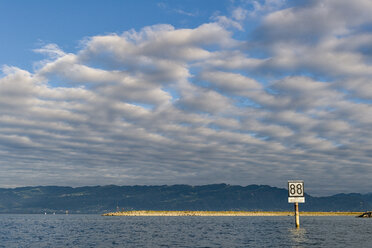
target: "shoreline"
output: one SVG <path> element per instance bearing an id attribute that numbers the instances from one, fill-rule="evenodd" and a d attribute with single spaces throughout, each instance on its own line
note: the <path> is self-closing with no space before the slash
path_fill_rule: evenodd
<path id="1" fill-rule="evenodd" d="M 164 211 L 142 210 L 134 211 L 110 212 L 101 215 L 103 216 L 294 216 L 294 211 Z M 309 212 L 305 211 L 300 213 L 301 216 L 358 216 L 364 212 Z"/>

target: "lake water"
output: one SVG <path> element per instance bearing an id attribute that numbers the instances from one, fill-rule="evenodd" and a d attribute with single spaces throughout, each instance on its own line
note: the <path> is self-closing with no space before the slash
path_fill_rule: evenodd
<path id="1" fill-rule="evenodd" d="M 294 228 L 294 217 L 287 216 L 275 217 L 180 217 L 105 217 L 98 215 L 0 215 L 0 247 L 10 248 L 15 247 L 111 247 L 221 247 L 351 247 L 372 247 L 372 219 L 362 219 L 349 216 L 315 217 L 301 216 L 301 229 Z"/>

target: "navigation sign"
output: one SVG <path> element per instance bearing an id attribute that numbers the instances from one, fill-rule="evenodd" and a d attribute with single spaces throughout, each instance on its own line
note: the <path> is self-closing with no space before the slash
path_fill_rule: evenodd
<path id="1" fill-rule="evenodd" d="M 289 180 L 288 183 L 288 202 L 291 203 L 303 203 L 305 202 L 304 191 L 304 181 L 302 180 Z"/>
<path id="2" fill-rule="evenodd" d="M 289 180 L 288 183 L 288 202 L 290 203 L 294 203 L 295 219 L 296 228 L 298 228 L 300 227 L 299 216 L 299 208 L 298 203 L 303 203 L 305 202 L 304 191 L 304 184 L 303 180 Z"/>

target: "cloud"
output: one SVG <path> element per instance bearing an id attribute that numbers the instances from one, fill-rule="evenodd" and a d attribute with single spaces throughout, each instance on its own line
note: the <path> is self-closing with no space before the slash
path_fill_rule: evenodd
<path id="1" fill-rule="evenodd" d="M 352 2 L 344 0 L 339 1 L 335 0 L 328 0 L 324 1 L 318 0 L 316 1 L 305 1 L 305 4 L 297 6 L 292 8 L 288 8 L 273 12 L 267 15 L 264 19 L 262 25 L 258 31 L 262 36 L 268 39 L 272 39 L 276 42 L 284 40 L 296 40 L 300 39 L 303 42 L 312 42 L 325 36 L 334 35 L 348 35 L 352 29 L 362 24 L 364 25 L 371 22 L 371 16 L 368 14 L 372 7 L 370 1 L 360 0 Z"/>
<path id="2" fill-rule="evenodd" d="M 287 1 L 285 0 L 264 0 L 262 1 L 247 1 L 251 6 L 251 10 L 249 11 L 243 11 L 247 14 L 252 17 L 257 17 L 255 16 L 261 15 L 272 12 L 281 8 Z"/>
<path id="3" fill-rule="evenodd" d="M 241 31 L 243 31 L 243 29 L 242 25 L 238 22 L 231 19 L 225 16 L 217 16 L 213 18 L 213 20 L 217 21 L 219 25 L 223 26 L 224 27 L 228 27 L 226 28 L 232 27 L 237 29 Z"/>
<path id="4" fill-rule="evenodd" d="M 38 53 L 45 54 L 54 59 L 64 56 L 65 54 L 58 46 L 57 44 L 48 44 L 43 47 L 38 49 L 34 49 L 33 51 Z"/>
<path id="5" fill-rule="evenodd" d="M 245 19 L 248 11 L 242 8 L 243 7 L 239 7 L 235 9 L 234 10 L 232 14 L 233 18 L 238 21 L 241 21 Z"/>
<path id="6" fill-rule="evenodd" d="M 173 8 L 169 6 L 165 3 L 164 2 L 160 2 L 156 4 L 158 7 L 169 12 L 173 12 L 181 15 L 191 17 L 195 17 L 199 15 L 199 10 L 189 11 L 184 10 L 186 9 L 177 8 Z"/>
<path id="7" fill-rule="evenodd" d="M 368 12 L 371 6 L 368 1 L 327 1 L 306 1 L 288 7 L 281 1 L 267 1 L 255 7 L 263 16 L 253 31 L 246 31 L 244 40 L 234 33 L 244 29 L 250 13 L 242 7 L 235 8 L 231 19 L 221 16 L 194 28 L 182 29 L 165 24 L 145 27 L 138 31 L 134 30 L 86 38 L 80 50 L 74 53 L 65 52 L 54 43 L 35 50 L 48 56 L 34 72 L 4 65 L 0 83 L 0 175 L 10 175 L 2 180 L 3 185 L 15 185 L 56 184 L 65 185 L 120 184 L 172 184 L 176 183 L 199 184 L 222 182 L 244 185 L 254 183 L 285 187 L 286 179 L 301 178 L 310 183 L 309 193 L 335 193 L 341 191 L 355 191 L 366 192 L 370 186 L 371 161 L 372 125 L 370 47 L 371 38 L 366 28 L 371 22 Z M 24 181 L 14 184 L 16 176 Z"/>

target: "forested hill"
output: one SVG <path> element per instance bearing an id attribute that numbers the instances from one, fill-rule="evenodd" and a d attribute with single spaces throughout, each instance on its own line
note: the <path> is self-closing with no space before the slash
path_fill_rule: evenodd
<path id="1" fill-rule="evenodd" d="M 179 185 L 167 186 L 117 186 L 113 185 L 105 186 L 81 187 L 76 188 L 53 186 L 25 187 L 10 189 L 0 189 L 0 213 L 65 213 L 66 209 L 70 213 L 100 213 L 117 210 L 117 208 L 127 210 L 248 210 L 281 211 L 292 210 L 294 205 L 287 202 L 287 189 L 283 189 L 264 185 L 235 186 L 224 184 L 215 184 L 200 186 Z M 359 211 L 372 210 L 372 193 L 368 194 L 340 194 L 327 197 L 313 197 L 306 194 L 306 204 L 300 204 L 300 210 L 307 211 Z"/>

